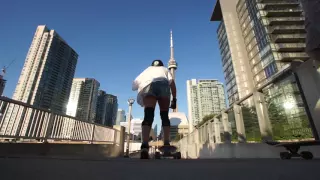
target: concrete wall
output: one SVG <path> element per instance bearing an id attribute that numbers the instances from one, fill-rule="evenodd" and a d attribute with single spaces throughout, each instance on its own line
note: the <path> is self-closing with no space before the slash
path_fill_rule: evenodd
<path id="1" fill-rule="evenodd" d="M 280 158 L 279 153 L 286 150 L 281 147 L 274 147 L 266 144 L 260 143 L 246 143 L 224 144 L 220 144 L 208 143 L 203 145 L 196 144 L 185 146 L 181 146 L 180 149 L 183 158 L 192 159 L 203 159 L 226 158 Z M 301 147 L 300 151 L 311 151 L 316 158 L 320 158 L 320 146 L 310 146 L 308 147 Z"/>
<path id="2" fill-rule="evenodd" d="M 110 144 L 61 144 L 39 143 L 0 143 L 0 156 L 3 157 L 43 157 L 76 158 L 103 158 L 116 157 L 123 156 L 123 148 L 118 145 Z"/>
<path id="3" fill-rule="evenodd" d="M 135 142 L 130 142 L 129 148 L 129 152 L 132 152 L 139 151 L 141 146 L 141 143 Z M 126 151 L 127 145 L 127 143 L 124 144 L 124 148 Z"/>

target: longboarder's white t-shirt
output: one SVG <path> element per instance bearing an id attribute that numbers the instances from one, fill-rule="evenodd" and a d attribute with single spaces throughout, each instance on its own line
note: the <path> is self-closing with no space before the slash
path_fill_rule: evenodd
<path id="1" fill-rule="evenodd" d="M 173 79 L 173 78 L 171 74 L 168 69 L 162 66 L 151 66 L 146 69 L 133 81 L 132 88 L 133 91 L 138 91 L 137 99 L 137 103 L 143 107 L 144 106 L 143 101 L 143 93 L 140 93 L 143 89 L 153 82 L 159 81 L 165 79 L 169 81 L 169 83 L 170 85 Z"/>

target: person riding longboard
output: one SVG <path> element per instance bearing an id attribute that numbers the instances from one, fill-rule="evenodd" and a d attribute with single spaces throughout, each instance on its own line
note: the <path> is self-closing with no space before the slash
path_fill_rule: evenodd
<path id="1" fill-rule="evenodd" d="M 154 60 L 151 65 L 147 68 L 133 81 L 132 90 L 134 91 L 138 91 L 137 99 L 137 103 L 143 107 L 144 107 L 144 119 L 142 123 L 142 135 L 141 156 L 142 159 L 148 158 L 149 142 L 149 136 L 154 119 L 154 114 L 156 103 L 158 102 L 160 110 L 160 116 L 162 121 L 162 125 L 164 136 L 164 146 L 170 146 L 170 126 L 171 126 L 169 118 L 169 108 L 176 109 L 176 86 L 174 80 L 170 71 L 166 68 L 161 60 Z M 173 97 L 170 105 L 171 93 Z"/>

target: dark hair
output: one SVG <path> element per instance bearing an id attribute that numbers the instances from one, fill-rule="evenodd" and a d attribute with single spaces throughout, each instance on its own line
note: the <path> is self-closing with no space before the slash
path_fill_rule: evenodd
<path id="1" fill-rule="evenodd" d="M 160 60 L 154 60 L 151 65 L 152 66 L 164 66 L 163 62 Z"/>

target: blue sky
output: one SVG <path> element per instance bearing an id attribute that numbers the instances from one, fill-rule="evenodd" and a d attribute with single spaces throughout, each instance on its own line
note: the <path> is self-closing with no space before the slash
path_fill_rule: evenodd
<path id="1" fill-rule="evenodd" d="M 166 64 L 170 57 L 169 37 L 170 29 L 173 29 L 175 52 L 175 58 L 178 63 L 177 77 L 178 99 L 179 111 L 187 112 L 186 80 L 194 78 L 199 79 L 217 79 L 224 82 L 216 32 L 218 23 L 209 21 L 216 0 L 163 0 L 159 1 L 143 0 L 92 0 L 88 1 L 68 0 L 43 1 L 39 0 L 27 1 L 23 0 L 2 1 L 0 8 L 0 66 L 8 65 L 13 58 L 17 61 L 9 68 L 5 78 L 8 80 L 4 95 L 11 97 L 20 74 L 30 44 L 37 26 L 45 24 L 51 29 L 55 29 L 76 51 L 79 55 L 75 77 L 89 77 L 96 78 L 101 84 L 101 89 L 118 96 L 119 108 L 127 110 L 127 98 L 136 97 L 136 92 L 131 91 L 131 84 L 135 77 L 155 59 L 162 59 Z M 143 109 L 135 103 L 132 115 L 136 118 L 143 118 Z M 160 125 L 160 119 L 157 111 L 155 122 Z"/>

